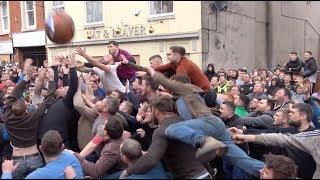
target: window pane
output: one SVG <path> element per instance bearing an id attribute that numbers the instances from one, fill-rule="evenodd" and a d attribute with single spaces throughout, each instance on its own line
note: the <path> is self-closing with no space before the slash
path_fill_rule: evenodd
<path id="1" fill-rule="evenodd" d="M 102 13 L 103 15 L 102 8 L 102 1 L 98 1 L 94 2 L 95 4 L 94 12 L 95 16 L 95 22 L 99 22 L 102 21 L 103 18 Z"/>
<path id="2" fill-rule="evenodd" d="M 63 5 L 63 1 L 53 1 L 53 6 Z"/>
<path id="3" fill-rule="evenodd" d="M 27 10 L 33 10 L 33 1 L 26 1 L 27 6 L 26 7 Z"/>
<path id="4" fill-rule="evenodd" d="M 93 16 L 93 2 L 89 1 L 91 2 L 86 2 L 86 7 L 87 19 L 87 23 L 90 23 L 94 21 Z"/>
<path id="5" fill-rule="evenodd" d="M 7 16 L 7 2 L 5 1 L 4 0 L 1 8 L 2 8 L 2 16 Z"/>
<path id="6" fill-rule="evenodd" d="M 169 13 L 173 12 L 173 1 L 162 1 L 162 13 Z"/>
<path id="7" fill-rule="evenodd" d="M 29 26 L 33 26 L 34 24 L 34 15 L 33 10 L 32 12 L 28 12 L 28 24 Z"/>
<path id="8" fill-rule="evenodd" d="M 151 1 L 150 6 L 151 4 L 151 13 L 152 15 L 165 13 L 169 13 L 173 12 L 173 1 Z"/>
<path id="9" fill-rule="evenodd" d="M 8 17 L 3 17 L 3 22 L 4 30 L 7 30 L 8 28 Z"/>

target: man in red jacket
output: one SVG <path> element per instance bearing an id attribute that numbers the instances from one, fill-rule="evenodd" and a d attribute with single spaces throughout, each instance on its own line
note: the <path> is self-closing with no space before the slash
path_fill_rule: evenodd
<path id="1" fill-rule="evenodd" d="M 191 79 L 191 83 L 201 88 L 205 91 L 209 91 L 210 89 L 210 82 L 198 66 L 193 62 L 187 58 L 185 56 L 186 52 L 184 47 L 178 46 L 172 46 L 171 45 L 170 50 L 168 57 L 170 63 L 160 66 L 155 69 L 157 71 L 162 72 L 162 73 L 172 69 L 177 75 L 187 74 L 190 78 Z"/>

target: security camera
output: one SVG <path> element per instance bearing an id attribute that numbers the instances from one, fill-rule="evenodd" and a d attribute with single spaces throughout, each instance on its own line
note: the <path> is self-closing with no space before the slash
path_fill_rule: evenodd
<path id="1" fill-rule="evenodd" d="M 133 12 L 135 16 L 138 16 L 140 14 L 140 10 L 138 9 L 134 9 Z"/>

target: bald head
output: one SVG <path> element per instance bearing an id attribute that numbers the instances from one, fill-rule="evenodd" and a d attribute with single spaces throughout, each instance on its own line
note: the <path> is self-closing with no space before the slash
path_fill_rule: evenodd
<path id="1" fill-rule="evenodd" d="M 122 155 L 130 161 L 135 161 L 141 157 L 142 155 L 142 149 L 141 145 L 138 141 L 131 139 L 127 139 L 121 144 L 120 149 Z"/>

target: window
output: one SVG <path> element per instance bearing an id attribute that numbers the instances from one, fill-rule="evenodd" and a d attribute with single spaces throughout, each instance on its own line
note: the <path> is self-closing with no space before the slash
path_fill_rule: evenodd
<path id="1" fill-rule="evenodd" d="M 86 23 L 89 24 L 98 23 L 102 23 L 103 21 L 103 6 L 102 1 L 87 1 L 85 2 L 86 10 Z"/>
<path id="2" fill-rule="evenodd" d="M 0 5 L 1 5 L 1 25 L 2 29 L 1 27 L 2 32 L 8 32 L 9 30 L 9 20 L 8 13 L 9 15 L 8 10 L 8 2 L 6 1 L 2 1 Z"/>
<path id="3" fill-rule="evenodd" d="M 25 26 L 26 30 L 28 28 L 34 28 L 35 26 L 35 6 L 34 1 L 23 1 L 25 2 L 24 5 L 24 14 Z"/>
<path id="4" fill-rule="evenodd" d="M 64 5 L 63 1 L 53 1 L 52 9 L 60 11 L 60 10 L 64 10 Z"/>
<path id="5" fill-rule="evenodd" d="M 150 4 L 150 13 L 151 15 L 168 14 L 172 14 L 173 12 L 173 1 L 151 1 Z"/>

